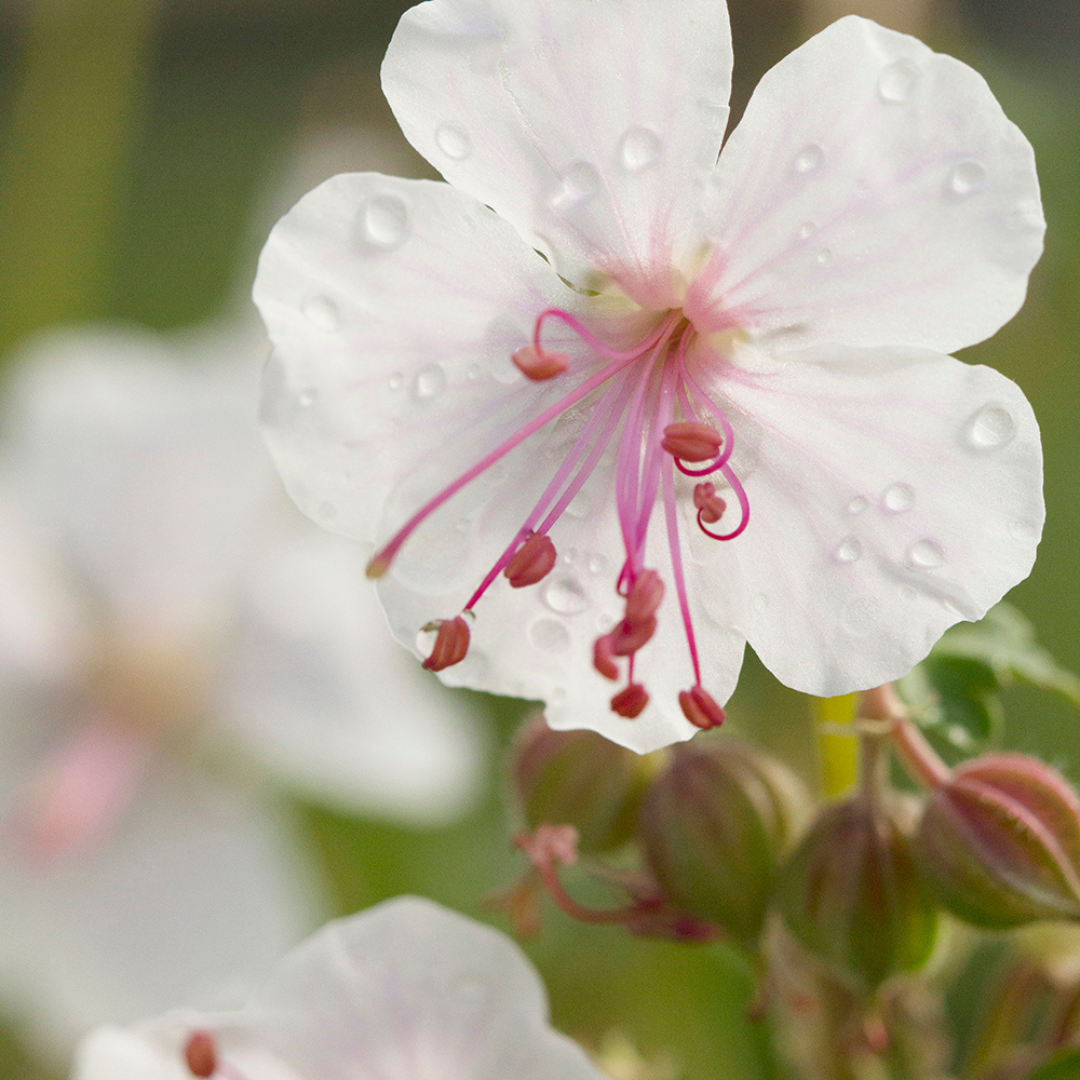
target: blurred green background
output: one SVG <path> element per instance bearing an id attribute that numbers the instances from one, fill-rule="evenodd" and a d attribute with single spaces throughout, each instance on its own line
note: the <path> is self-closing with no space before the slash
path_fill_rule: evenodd
<path id="1" fill-rule="evenodd" d="M 96 319 L 131 321 L 161 329 L 183 328 L 243 308 L 260 243 L 278 213 L 327 173 L 296 175 L 296 152 L 326 133 L 352 133 L 346 166 L 431 175 L 398 133 L 378 87 L 378 66 L 398 16 L 409 4 L 385 0 L 0 0 L 0 355 L 31 331 L 52 325 Z M 1063 664 L 1080 670 L 1078 555 L 1080 516 L 1080 22 L 1076 0 L 972 0 L 964 5 L 780 0 L 731 0 L 736 60 L 736 113 L 763 71 L 825 22 L 852 10 L 890 21 L 976 66 L 1035 147 L 1049 225 L 1046 254 L 1033 276 L 1027 305 L 995 339 L 968 351 L 964 358 L 996 366 L 1024 387 L 1044 430 L 1048 521 L 1035 572 L 1012 596 Z M 540 940 L 527 946 L 549 985 L 556 1025 L 593 1043 L 614 1026 L 629 1034 L 646 1055 L 667 1051 L 690 1080 L 718 1076 L 752 1080 L 765 1075 L 762 1033 L 744 1018 L 751 982 L 741 962 L 727 951 L 631 940 L 615 930 L 578 927 L 552 912 Z M 500 765 L 494 762 L 485 804 L 462 824 L 426 833 L 344 818 L 298 804 L 296 810 L 323 864 L 340 911 L 348 912 L 401 892 L 418 892 L 505 927 L 481 898 L 512 881 L 521 866 L 509 849 Z M 781 689 L 751 660 L 731 710 L 734 723 L 811 771 L 813 745 L 805 701 Z M 1079 718 L 1066 706 L 1017 690 L 1009 700 L 1008 744 L 1042 754 L 1080 781 Z M 45 1080 L 51 1073 L 8 1022 L 0 1035 L 0 1080 Z M 504 747 L 524 713 L 522 705 L 474 696 Z"/>

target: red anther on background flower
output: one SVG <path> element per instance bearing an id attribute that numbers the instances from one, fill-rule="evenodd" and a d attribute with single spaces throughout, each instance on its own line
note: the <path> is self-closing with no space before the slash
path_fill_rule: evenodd
<path id="1" fill-rule="evenodd" d="M 722 440 L 720 433 L 711 425 L 697 421 L 687 421 L 670 424 L 664 429 L 664 435 L 661 445 L 663 449 L 674 457 L 683 461 L 698 462 L 710 461 L 718 456 Z"/>
<path id="2" fill-rule="evenodd" d="M 643 685 L 639 683 L 631 683 L 611 698 L 611 709 L 618 715 L 628 719 L 637 718 L 649 702 L 649 696 Z"/>
<path id="3" fill-rule="evenodd" d="M 724 499 L 717 495 L 713 484 L 709 482 L 700 482 L 694 488 L 693 500 L 699 515 L 699 520 L 707 524 L 714 524 L 721 519 L 726 509 L 726 503 Z"/>
<path id="4" fill-rule="evenodd" d="M 460 615 L 452 619 L 435 621 L 427 624 L 423 629 L 427 631 L 438 631 L 431 654 L 424 660 L 422 665 L 425 669 L 437 672 L 462 661 L 467 654 L 470 638 L 469 626 L 464 617 Z"/>
<path id="5" fill-rule="evenodd" d="M 627 597 L 625 617 L 626 622 L 635 623 L 646 620 L 655 615 L 662 601 L 664 593 L 664 584 L 658 573 L 654 570 L 647 569 L 639 573 L 631 586 Z"/>
<path id="6" fill-rule="evenodd" d="M 603 635 L 594 642 L 594 654 L 593 659 L 595 669 L 606 678 L 613 680 L 617 680 L 619 674 L 618 667 L 614 659 L 613 641 L 610 635 Z"/>
<path id="7" fill-rule="evenodd" d="M 534 381 L 543 381 L 554 377 L 566 371 L 570 362 L 568 355 L 540 349 L 533 345 L 529 345 L 517 350 L 512 356 L 513 363 L 528 378 Z"/>
<path id="8" fill-rule="evenodd" d="M 191 1074 L 203 1080 L 213 1076 L 217 1069 L 217 1057 L 215 1041 L 211 1033 L 203 1029 L 192 1033 L 188 1038 L 184 1046 L 183 1054 L 186 1065 Z"/>
<path id="9" fill-rule="evenodd" d="M 624 620 L 607 636 L 611 653 L 617 656 L 631 656 L 652 638 L 657 628 L 658 623 L 655 616 L 649 616 L 643 620 L 635 622 Z"/>
<path id="10" fill-rule="evenodd" d="M 511 558 L 504 570 L 504 574 L 512 588 L 520 588 L 535 584 L 544 578 L 555 565 L 557 554 L 553 543 L 546 534 L 534 533 L 527 537 Z"/>
<path id="11" fill-rule="evenodd" d="M 679 703 L 684 715 L 689 722 L 699 728 L 705 730 L 720 726 L 726 718 L 724 710 L 702 686 L 696 684 L 688 691 L 680 691 L 679 696 Z"/>

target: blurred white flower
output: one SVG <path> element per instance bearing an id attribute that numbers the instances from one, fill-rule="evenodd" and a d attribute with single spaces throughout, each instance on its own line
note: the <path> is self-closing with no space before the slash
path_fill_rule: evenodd
<path id="1" fill-rule="evenodd" d="M 315 924 L 323 912 L 316 883 L 264 774 L 339 810 L 434 824 L 464 811 L 477 788 L 482 758 L 481 732 L 460 701 L 417 671 L 386 636 L 381 614 L 350 545 L 314 530 L 279 493 L 254 424 L 257 346 L 249 334 L 219 334 L 173 345 L 148 334 L 101 330 L 48 338 L 24 355 L 10 391 L 0 456 L 0 906 L 0 994 L 44 1037 L 62 1043 L 94 1022 L 131 1019 L 258 973 Z"/>
<path id="2" fill-rule="evenodd" d="M 602 1075 L 575 1043 L 549 1027 L 546 995 L 536 971 L 506 936 L 424 900 L 405 896 L 329 925 L 286 957 L 243 1010 L 212 1015 L 181 1011 L 125 1029 L 110 1027 L 97 1030 L 79 1047 L 72 1080 L 190 1080 L 191 1076 L 217 1076 L 227 1080 L 343 1080 L 356 1077 L 383 1080 L 602 1080 Z"/>

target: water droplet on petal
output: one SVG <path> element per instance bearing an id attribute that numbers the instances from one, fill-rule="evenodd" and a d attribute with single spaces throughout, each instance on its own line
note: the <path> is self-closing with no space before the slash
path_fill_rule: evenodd
<path id="1" fill-rule="evenodd" d="M 388 379 L 387 384 L 390 390 L 395 391 L 400 390 L 404 383 L 404 377 L 402 373 L 398 372 L 391 375 Z"/>
<path id="2" fill-rule="evenodd" d="M 439 364 L 431 364 L 419 371 L 415 377 L 414 386 L 414 395 L 421 400 L 430 400 L 442 393 L 445 388 L 447 379 L 445 372 Z"/>
<path id="3" fill-rule="evenodd" d="M 964 197 L 978 193 L 985 187 L 987 179 L 987 169 L 978 161 L 966 161 L 958 164 L 950 171 L 948 181 L 948 191 L 958 197 Z"/>
<path id="4" fill-rule="evenodd" d="M 341 317 L 340 312 L 335 302 L 326 296 L 314 296 L 303 302 L 301 309 L 305 317 L 316 327 L 327 332 L 335 332 L 341 328 Z"/>
<path id="5" fill-rule="evenodd" d="M 1011 537 L 1015 540 L 1022 543 L 1032 543 L 1037 541 L 1039 534 L 1038 528 L 1032 523 L 1018 519 L 1015 519 L 1009 523 L 1008 530 Z"/>
<path id="6" fill-rule="evenodd" d="M 556 619 L 545 617 L 536 620 L 530 625 L 527 633 L 530 642 L 539 651 L 554 655 L 564 653 L 569 650 L 571 643 L 570 633 L 564 624 Z"/>
<path id="7" fill-rule="evenodd" d="M 821 147 L 814 142 L 804 147 L 796 156 L 794 160 L 794 167 L 797 173 L 807 173 L 816 169 L 823 163 L 824 153 Z"/>
<path id="8" fill-rule="evenodd" d="M 863 512 L 868 507 L 868 501 L 865 497 L 860 495 L 855 497 L 850 500 L 847 506 L 848 513 L 854 516 Z"/>
<path id="9" fill-rule="evenodd" d="M 848 564 L 858 561 L 863 556 L 863 547 L 861 543 L 857 538 L 850 536 L 840 542 L 834 551 L 834 557 L 837 562 Z"/>
<path id="10" fill-rule="evenodd" d="M 766 594 L 762 593 L 754 597 L 753 605 L 756 612 L 761 613 L 766 612 L 770 606 L 770 599 Z"/>
<path id="11" fill-rule="evenodd" d="M 560 186 L 550 200 L 554 208 L 561 208 L 584 202 L 599 190 L 601 182 L 598 172 L 591 164 L 582 161 L 571 164 L 563 175 Z"/>
<path id="12" fill-rule="evenodd" d="M 561 576 L 548 581 L 543 588 L 542 598 L 551 610 L 559 614 L 570 615 L 581 613 L 589 607 L 589 600 L 585 590 L 575 578 L 568 576 Z"/>
<path id="13" fill-rule="evenodd" d="M 607 558 L 601 554 L 594 554 L 589 557 L 588 562 L 588 570 L 594 574 L 598 574 L 604 571 L 607 566 Z"/>
<path id="14" fill-rule="evenodd" d="M 359 214 L 359 226 L 360 236 L 366 247 L 384 250 L 393 250 L 405 242 L 409 232 L 409 217 L 408 208 L 403 198 L 395 194 L 384 194 L 369 198 L 362 204 Z"/>
<path id="15" fill-rule="evenodd" d="M 972 448 L 982 451 L 998 449 L 1009 443 L 1015 435 L 1015 422 L 1010 412 L 998 405 L 986 405 L 977 411 L 968 422 L 965 429 L 965 439 Z"/>
<path id="16" fill-rule="evenodd" d="M 642 127 L 635 127 L 627 130 L 620 140 L 618 153 L 620 162 L 628 172 L 639 172 L 654 163 L 659 156 L 661 148 L 660 138 L 652 130 Z"/>
<path id="17" fill-rule="evenodd" d="M 317 399 L 317 391 L 313 389 L 307 389 L 297 394 L 297 401 L 301 408 L 308 408 L 312 406 Z"/>
<path id="18" fill-rule="evenodd" d="M 435 134 L 436 144 L 441 152 L 453 160 L 460 161 L 468 157 L 472 150 L 471 140 L 466 130 L 456 123 L 449 122 L 438 125 Z"/>
<path id="19" fill-rule="evenodd" d="M 595 492 L 591 490 L 581 489 L 573 498 L 567 506 L 565 511 L 571 518 L 582 519 L 588 516 L 594 508 L 595 502 Z"/>
<path id="20" fill-rule="evenodd" d="M 908 560 L 912 566 L 923 569 L 931 569 L 941 566 L 945 561 L 945 555 L 943 549 L 934 541 L 923 539 L 913 543 L 908 552 Z"/>
<path id="21" fill-rule="evenodd" d="M 473 364 L 468 367 L 466 374 L 469 381 L 475 381 L 480 377 L 481 369 L 478 364 Z"/>
<path id="22" fill-rule="evenodd" d="M 887 510 L 893 513 L 901 513 L 910 510 L 915 501 L 915 491 L 910 485 L 903 483 L 896 483 L 889 486 L 882 495 L 882 503 Z"/>
<path id="23" fill-rule="evenodd" d="M 819 265 L 827 265 L 833 261 L 833 254 L 831 250 L 827 248 L 824 248 L 817 253 L 815 257 L 815 262 Z"/>
<path id="24" fill-rule="evenodd" d="M 898 60 L 885 67 L 880 74 L 878 82 L 878 92 L 881 99 L 888 103 L 895 104 L 903 103 L 909 99 L 918 79 L 918 73 L 913 63 L 907 60 Z"/>
<path id="25" fill-rule="evenodd" d="M 804 241 L 814 234 L 816 227 L 814 223 L 810 222 L 805 222 L 800 228 L 798 232 L 799 239 Z"/>

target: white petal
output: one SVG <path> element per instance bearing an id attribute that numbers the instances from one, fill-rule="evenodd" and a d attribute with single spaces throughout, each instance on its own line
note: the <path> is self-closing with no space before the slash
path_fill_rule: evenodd
<path id="1" fill-rule="evenodd" d="M 800 344 L 832 339 L 856 345 L 911 344 L 949 353 L 991 335 L 1017 311 L 1024 298 L 1028 274 L 1041 252 L 1044 227 L 1032 149 L 1020 131 L 1005 117 L 982 77 L 959 61 L 933 52 L 916 40 L 855 17 L 842 19 L 781 61 L 762 80 L 720 158 L 707 228 L 715 243 L 713 259 L 703 271 L 686 309 L 701 329 L 737 324 L 755 331 L 798 335 Z"/>
<path id="2" fill-rule="evenodd" d="M 404 13 L 383 65 L 383 87 L 407 138 L 445 177 L 506 217 L 568 277 L 581 283 L 580 263 L 612 276 L 628 294 L 656 309 L 673 305 L 677 287 L 670 274 L 687 256 L 684 244 L 703 188 L 715 162 L 726 123 L 732 52 L 725 4 L 708 0 L 682 0 L 675 10 L 664 0 L 585 3 L 574 0 L 431 0 Z"/>
<path id="3" fill-rule="evenodd" d="M 312 797 L 355 813 L 377 813 L 431 824 L 459 815 L 478 796 L 483 764 L 483 734 L 463 699 L 444 689 L 390 638 L 371 583 L 364 579 L 362 554 L 356 544 L 317 530 L 290 508 L 290 530 L 251 568 L 241 608 L 236 649 L 228 671 L 220 710 L 224 724 L 257 756 Z"/>
<path id="4" fill-rule="evenodd" d="M 827 697 L 900 677 L 925 655 L 943 631 L 959 619 L 977 619 L 1030 571 L 1043 524 L 1041 452 L 1036 420 L 1020 389 L 998 372 L 922 350 L 821 346 L 727 372 L 713 387 L 732 407 L 737 440 L 745 449 L 741 474 L 751 505 L 750 527 L 724 553 L 736 561 L 750 596 L 745 635 L 766 665 L 788 686 Z"/>

